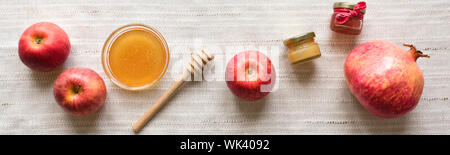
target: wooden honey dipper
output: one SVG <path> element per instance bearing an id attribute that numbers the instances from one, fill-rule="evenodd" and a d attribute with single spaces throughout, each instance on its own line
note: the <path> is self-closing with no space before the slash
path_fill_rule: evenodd
<path id="1" fill-rule="evenodd" d="M 135 133 L 139 132 L 156 113 L 166 104 L 168 100 L 171 96 L 184 82 L 186 78 L 190 75 L 194 75 L 195 72 L 200 73 L 202 73 L 204 67 L 207 63 L 213 59 L 214 59 L 214 56 L 206 52 L 202 49 L 201 52 L 196 52 L 198 53 L 191 54 L 191 61 L 187 64 L 186 65 L 186 69 L 181 77 L 174 83 L 172 85 L 144 114 L 133 126 L 133 129 Z"/>

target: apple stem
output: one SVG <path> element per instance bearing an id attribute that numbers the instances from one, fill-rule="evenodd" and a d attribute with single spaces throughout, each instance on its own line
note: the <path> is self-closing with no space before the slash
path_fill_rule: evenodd
<path id="1" fill-rule="evenodd" d="M 254 71 L 250 68 L 248 69 L 247 70 L 247 75 L 251 75 L 253 72 Z"/>
<path id="2" fill-rule="evenodd" d="M 77 95 L 78 94 L 82 86 L 80 83 L 78 86 L 74 91 Z"/>
<path id="3" fill-rule="evenodd" d="M 410 47 L 410 50 L 409 50 L 414 56 L 416 61 L 419 57 L 423 57 L 430 58 L 430 56 L 426 54 L 424 54 L 420 51 L 415 48 L 416 47 L 410 44 L 403 44 L 404 46 L 409 47 Z"/>
<path id="4" fill-rule="evenodd" d="M 40 44 L 41 43 L 43 39 L 39 37 L 38 36 L 35 40 L 36 45 L 37 44 Z"/>

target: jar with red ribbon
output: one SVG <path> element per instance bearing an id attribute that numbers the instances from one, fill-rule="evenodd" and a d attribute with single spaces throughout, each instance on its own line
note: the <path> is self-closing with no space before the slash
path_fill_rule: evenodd
<path id="1" fill-rule="evenodd" d="M 359 2 L 356 4 L 349 3 L 345 2 L 335 2 L 333 8 L 334 8 L 334 12 L 331 19 L 330 26 L 331 30 L 340 33 L 354 35 L 359 35 L 361 32 L 363 26 L 363 22 L 364 16 L 366 9 L 366 3 L 364 2 Z"/>

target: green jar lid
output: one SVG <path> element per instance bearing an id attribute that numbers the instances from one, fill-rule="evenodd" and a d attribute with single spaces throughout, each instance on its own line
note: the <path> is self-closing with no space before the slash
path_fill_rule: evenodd
<path id="1" fill-rule="evenodd" d="M 354 3 L 342 2 L 335 2 L 333 6 L 334 9 L 339 8 L 343 8 L 352 9 L 352 11 L 355 5 Z M 365 9 L 360 12 L 363 14 L 365 14 L 366 10 L 367 9 Z"/>
<path id="2" fill-rule="evenodd" d="M 313 38 L 315 37 L 315 33 L 314 32 L 310 32 L 304 35 L 300 35 L 284 40 L 283 44 L 284 43 L 287 46 L 291 44 L 300 42 L 308 39 Z"/>

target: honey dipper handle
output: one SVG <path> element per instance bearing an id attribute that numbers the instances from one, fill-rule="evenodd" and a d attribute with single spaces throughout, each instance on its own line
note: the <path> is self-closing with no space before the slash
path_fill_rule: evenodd
<path id="1" fill-rule="evenodd" d="M 186 71 L 185 71 L 182 77 L 179 79 L 174 83 L 172 85 L 150 108 L 144 114 L 133 126 L 133 129 L 135 133 L 139 132 L 147 123 L 167 102 L 170 97 L 176 90 L 178 88 L 184 83 L 184 79 L 189 76 L 190 73 Z"/>

